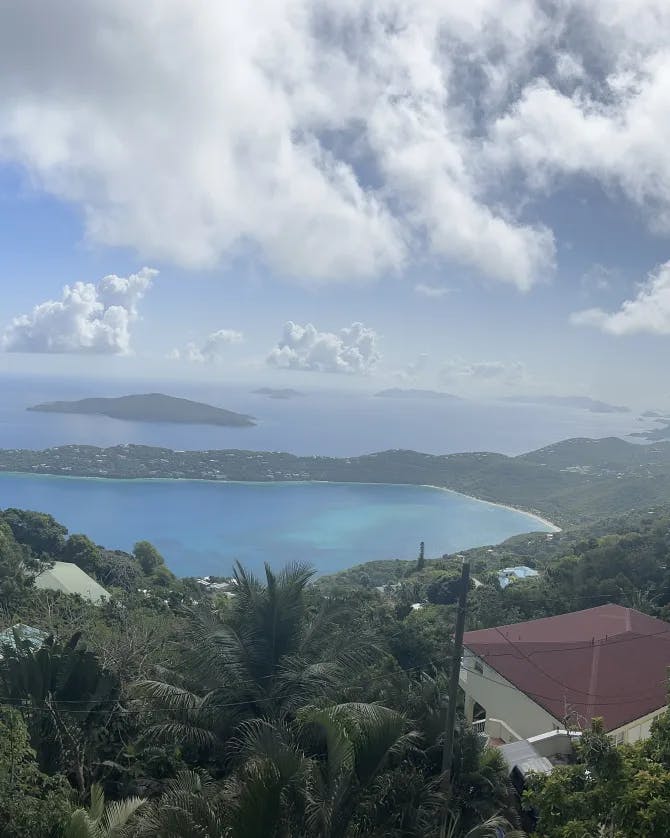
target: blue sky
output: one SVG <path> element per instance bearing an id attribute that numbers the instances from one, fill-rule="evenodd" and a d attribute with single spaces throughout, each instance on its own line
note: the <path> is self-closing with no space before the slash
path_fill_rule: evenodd
<path id="1" fill-rule="evenodd" d="M 641 407 L 669 406 L 665 369 L 670 330 L 670 51 L 665 43 L 670 7 L 656 0 L 560 0 L 551 7 L 534 0 L 477 0 L 471 3 L 311 0 L 264 0 L 262 14 L 241 4 L 72 0 L 64 17 L 29 0 L 0 10 L 0 371 L 256 381 L 280 386 L 427 387 L 479 397 L 529 393 L 578 394 Z"/>

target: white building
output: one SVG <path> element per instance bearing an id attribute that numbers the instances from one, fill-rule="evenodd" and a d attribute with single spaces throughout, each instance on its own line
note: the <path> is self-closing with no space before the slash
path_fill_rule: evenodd
<path id="1" fill-rule="evenodd" d="M 77 594 L 97 605 L 110 598 L 110 594 L 96 581 L 75 564 L 67 562 L 57 561 L 52 566 L 35 577 L 34 583 L 36 588 L 58 591 L 68 594 Z"/>
<path id="2" fill-rule="evenodd" d="M 593 718 L 602 717 L 605 729 L 617 743 L 632 742 L 648 736 L 653 719 L 667 708 L 667 669 L 670 664 L 670 625 L 629 608 L 610 604 L 595 608 L 507 626 L 468 632 L 464 635 L 464 656 L 460 682 L 465 694 L 465 716 L 498 744 L 531 738 L 553 730 L 587 728 Z"/>

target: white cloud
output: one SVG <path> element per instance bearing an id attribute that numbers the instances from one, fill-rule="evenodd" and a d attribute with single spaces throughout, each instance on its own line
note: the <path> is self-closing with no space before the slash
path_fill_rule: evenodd
<path id="1" fill-rule="evenodd" d="M 262 0 L 259 4 L 71 0 L 57 15 L 36 0 L 3 4 L 0 13 L 0 160 L 24 166 L 34 184 L 82 208 L 89 238 L 190 267 L 209 266 L 248 251 L 279 273 L 314 281 L 384 276 L 425 261 L 462 263 L 468 270 L 525 290 L 552 274 L 556 245 L 531 198 L 575 178 L 594 179 L 644 210 L 653 228 L 670 234 L 670 94 L 670 4 L 665 0 L 473 0 L 463 3 L 422 0 Z"/>
<path id="2" fill-rule="evenodd" d="M 210 266 L 243 249 L 257 253 L 278 273 L 314 280 L 383 276 L 427 257 L 462 263 L 476 272 L 526 290 L 553 271 L 554 237 L 540 222 L 526 221 L 496 194 L 503 171 L 486 167 L 483 152 L 490 125 L 533 72 L 538 52 L 552 42 L 552 20 L 538 0 L 475 0 L 466 4 L 428 0 L 264 0 L 260 3 L 204 3 L 71 0 L 65 9 L 46 11 L 38 0 L 22 0 L 0 10 L 0 158 L 26 167 L 34 184 L 82 208 L 89 238 L 190 267 Z M 564 56 L 563 74 L 576 75 Z"/>
<path id="3" fill-rule="evenodd" d="M 470 363 L 457 359 L 448 362 L 441 367 L 440 377 L 444 383 L 462 383 L 467 384 L 472 383 L 482 385 L 500 385 L 509 386 L 516 385 L 524 381 L 527 375 L 525 364 L 520 362 L 484 361 Z"/>
<path id="4" fill-rule="evenodd" d="M 222 329 L 209 334 L 201 345 L 195 342 L 188 342 L 183 350 L 175 348 L 169 353 L 168 357 L 173 360 L 185 360 L 196 363 L 215 363 L 224 359 L 230 346 L 243 341 L 243 334 L 239 331 L 228 329 Z"/>
<path id="5" fill-rule="evenodd" d="M 364 374 L 371 372 L 381 357 L 377 349 L 378 334 L 374 331 L 357 322 L 348 327 L 341 329 L 338 333 L 320 332 L 311 324 L 302 326 L 290 321 L 285 324 L 283 336 L 276 347 L 271 351 L 267 359 L 269 365 L 284 368 L 333 373 Z"/>
<path id="6" fill-rule="evenodd" d="M 416 383 L 427 371 L 430 365 L 430 357 L 428 353 L 420 353 L 415 360 L 407 364 L 403 369 L 399 370 L 394 373 L 395 378 L 404 383 Z"/>
<path id="7" fill-rule="evenodd" d="M 157 270 L 144 268 L 126 278 L 113 275 L 106 276 L 96 284 L 80 282 L 65 286 L 60 300 L 48 300 L 34 307 L 32 312 L 14 318 L 4 332 L 0 344 L 3 350 L 9 352 L 126 354 L 131 350 L 130 326 L 138 317 L 138 305 L 150 287 Z"/>
<path id="8" fill-rule="evenodd" d="M 414 291 L 418 294 L 430 298 L 441 298 L 449 293 L 449 289 L 445 287 L 431 285 L 424 283 L 417 283 L 414 287 Z"/>
<path id="9" fill-rule="evenodd" d="M 627 335 L 641 333 L 664 335 L 670 334 L 670 261 L 663 264 L 640 285 L 636 296 L 623 302 L 619 310 L 614 312 L 607 312 L 600 308 L 593 308 L 573 313 L 570 321 L 576 325 L 597 327 L 604 332 L 615 335 Z"/>
<path id="10" fill-rule="evenodd" d="M 670 141 L 670 52 L 664 35 L 670 26 L 670 4 L 661 0 L 608 0 L 604 3 L 568 2 L 564 36 L 572 35 L 570 61 L 562 60 L 563 74 L 567 66 L 572 68 L 570 84 L 544 77 L 528 78 L 518 95 L 490 129 L 487 153 L 489 164 L 503 169 L 518 168 L 530 186 L 547 190 L 562 179 L 577 176 L 596 179 L 609 188 L 614 188 L 646 211 L 651 228 L 670 233 L 670 158 L 666 152 Z"/>

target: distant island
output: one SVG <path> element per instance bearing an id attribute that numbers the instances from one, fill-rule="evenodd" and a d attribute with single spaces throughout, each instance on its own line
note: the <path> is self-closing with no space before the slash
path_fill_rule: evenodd
<path id="1" fill-rule="evenodd" d="M 645 439 L 651 442 L 655 441 L 670 440 L 670 424 L 666 424 L 665 426 L 645 431 L 637 432 L 629 434 L 630 437 L 633 437 Z M 664 420 L 657 419 L 653 421 L 668 421 Z"/>
<path id="2" fill-rule="evenodd" d="M 124 445 L 105 448 L 83 445 L 70 445 L 42 450 L 0 450 L 0 471 L 106 478 L 167 478 L 239 481 L 316 481 L 415 484 L 438 486 L 536 514 L 563 526 L 665 504 L 670 496 L 670 443 L 636 444 L 615 438 L 566 440 L 529 453 L 511 457 L 491 452 L 433 455 L 410 451 L 394 450 L 353 457 L 298 456 L 286 453 L 234 450 L 180 451 L 141 445 Z"/>
<path id="3" fill-rule="evenodd" d="M 516 396 L 504 397 L 504 401 L 521 404 L 542 404 L 583 409 L 595 413 L 627 413 L 631 410 L 627 407 L 614 405 L 583 396 L 561 396 L 540 395 L 536 396 Z"/>
<path id="4" fill-rule="evenodd" d="M 99 415 L 117 419 L 141 422 L 162 422 L 186 424 L 200 424 L 233 427 L 250 427 L 256 424 L 253 417 L 191 400 L 156 393 L 131 395 L 113 398 L 90 398 L 74 401 L 57 401 L 35 405 L 27 408 L 28 411 L 88 415 Z"/>
<path id="5" fill-rule="evenodd" d="M 390 388 L 378 392 L 374 394 L 376 397 L 409 399 L 418 398 L 457 401 L 462 401 L 459 397 L 449 393 L 427 389 L 419 389 L 411 388 L 407 389 L 399 388 Z"/>
<path id="6" fill-rule="evenodd" d="M 271 399 L 286 400 L 300 397 L 304 395 L 302 392 L 289 388 L 278 388 L 262 387 L 253 391 L 254 394 L 263 395 Z"/>

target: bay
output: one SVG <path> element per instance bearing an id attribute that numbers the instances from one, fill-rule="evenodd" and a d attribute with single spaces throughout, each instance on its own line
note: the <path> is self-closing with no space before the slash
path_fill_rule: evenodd
<path id="1" fill-rule="evenodd" d="M 82 532 L 103 546 L 129 551 L 137 540 L 147 539 L 157 546 L 177 576 L 228 575 L 236 559 L 257 573 L 266 561 L 277 569 L 289 561 L 309 561 L 321 575 L 371 560 L 392 558 L 415 559 L 421 539 L 426 542 L 427 555 L 432 557 L 476 546 L 498 543 L 508 537 L 530 531 L 551 531 L 552 527 L 524 513 L 431 487 L 379 484 L 295 483 L 226 483 L 174 480 L 117 480 L 0 473 L 0 508 L 15 507 L 50 513 L 72 532 Z"/>

